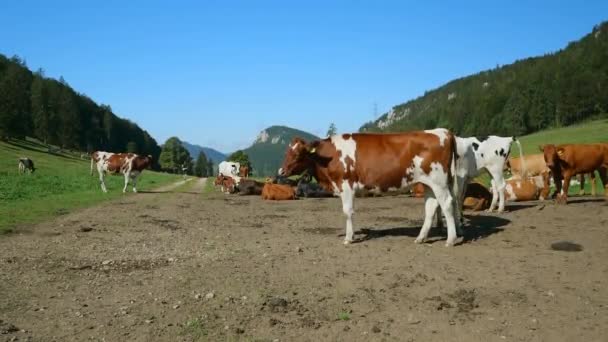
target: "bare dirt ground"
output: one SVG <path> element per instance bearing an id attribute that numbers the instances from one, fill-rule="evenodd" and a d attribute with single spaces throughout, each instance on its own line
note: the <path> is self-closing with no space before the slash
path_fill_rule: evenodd
<path id="1" fill-rule="evenodd" d="M 608 205 L 603 199 L 573 198 L 569 206 L 555 206 L 552 202 L 512 204 L 508 213 L 471 215 L 464 242 L 453 248 L 443 247 L 444 232 L 433 229 L 431 243 L 417 245 L 413 242 L 422 222 L 422 200 L 404 197 L 363 198 L 356 201 L 355 225 L 361 242 L 343 247 L 344 222 L 339 199 L 309 199 L 276 203 L 264 202 L 259 198 L 200 193 L 205 183 L 194 181 L 172 192 L 140 193 L 44 223 L 18 229 L 18 233 L 0 238 L 0 340 L 67 341 L 524 341 L 607 341 L 608 325 Z"/>

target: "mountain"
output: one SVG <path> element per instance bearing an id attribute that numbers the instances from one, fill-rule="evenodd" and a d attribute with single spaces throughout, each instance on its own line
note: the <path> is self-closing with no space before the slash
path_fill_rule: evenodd
<path id="1" fill-rule="evenodd" d="M 226 155 L 214 149 L 207 147 L 203 147 L 199 145 L 191 144 L 185 141 L 182 141 L 182 145 L 186 148 L 193 159 L 196 160 L 200 151 L 204 152 L 208 159 L 212 159 L 216 167 L 218 163 L 225 160 L 227 157 Z"/>
<path id="2" fill-rule="evenodd" d="M 566 48 L 544 56 L 529 58 L 452 81 L 415 99 L 396 106 L 376 120 L 361 126 L 360 131 L 391 132 L 444 127 L 464 136 L 493 134 L 502 135 L 523 135 L 546 128 L 570 125 L 587 119 L 608 117 L 608 22 L 604 22 L 578 41 L 569 43 Z"/>
<path id="3" fill-rule="evenodd" d="M 280 167 L 284 157 L 286 149 L 288 145 L 294 137 L 299 137 L 308 141 L 320 138 L 310 133 L 284 126 L 272 126 L 260 132 L 255 141 L 251 146 L 243 151 L 248 155 L 256 177 L 275 175 L 277 171 Z"/>

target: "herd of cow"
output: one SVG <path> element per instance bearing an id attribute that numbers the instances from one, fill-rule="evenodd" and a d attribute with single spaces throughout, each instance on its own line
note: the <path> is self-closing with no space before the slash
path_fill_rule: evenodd
<path id="1" fill-rule="evenodd" d="M 596 194 L 594 174 L 597 170 L 608 197 L 608 143 L 548 145 L 540 146 L 541 154 L 523 156 L 520 142 L 513 137 L 460 138 L 443 128 L 431 130 L 384 134 L 361 133 L 336 135 L 320 140 L 309 142 L 295 137 L 288 146 L 282 166 L 275 177 L 268 177 L 264 183 L 249 179 L 249 168 L 233 162 L 221 162 L 215 183 L 224 193 L 238 193 L 242 195 L 258 195 L 267 200 L 289 200 L 301 197 L 323 197 L 340 196 L 346 220 L 345 244 L 352 242 L 354 237 L 353 222 L 355 194 L 361 191 L 376 193 L 412 189 L 415 196 L 425 198 L 424 223 L 415 242 L 420 243 L 426 240 L 434 218 L 442 225 L 441 216 L 445 217 L 447 228 L 447 246 L 453 246 L 458 236 L 462 234 L 463 208 L 503 212 L 505 208 L 505 200 L 531 200 L 548 198 L 552 179 L 556 189 L 553 196 L 558 204 L 566 204 L 571 178 L 579 174 L 582 192 L 584 193 L 584 174 L 590 174 L 592 184 L 592 195 Z M 107 192 L 104 177 L 106 173 L 125 175 L 124 193 L 126 189 L 131 181 L 135 193 L 138 175 L 152 164 L 152 157 L 128 153 L 114 153 L 98 151 L 91 154 L 91 175 L 96 166 L 102 191 Z M 485 169 L 491 177 L 491 189 L 471 181 Z M 19 172 L 34 171 L 33 162 L 28 158 L 20 158 Z M 512 142 L 518 145 L 520 158 L 509 158 Z M 504 179 L 504 171 L 511 171 L 511 179 Z M 301 176 L 296 181 L 290 176 Z"/>
<path id="2" fill-rule="evenodd" d="M 239 166 L 225 162 L 215 182 L 224 192 L 261 195 L 265 199 L 294 199 L 298 196 L 306 196 L 304 189 L 315 185 L 315 192 L 323 196 L 340 196 L 346 220 L 345 245 L 353 241 L 354 233 L 352 220 L 354 212 L 354 199 L 357 191 L 364 190 L 381 193 L 393 190 L 413 188 L 414 195 L 425 199 L 424 223 L 415 242 L 420 243 L 425 241 L 435 216 L 441 225 L 441 214 L 445 217 L 448 235 L 446 245 L 453 246 L 463 226 L 463 208 L 503 212 L 505 208 L 505 200 L 523 201 L 549 198 L 551 179 L 557 188 L 552 196 L 558 204 L 566 204 L 569 185 L 573 176 L 580 175 L 582 192 L 584 193 L 584 174 L 590 174 L 592 182 L 592 194 L 596 195 L 594 174 L 597 170 L 604 186 L 608 186 L 608 143 L 555 145 L 549 144 L 540 147 L 541 154 L 523 156 L 520 142 L 513 137 L 490 136 L 483 138 L 458 138 L 448 130 L 440 129 L 390 134 L 343 134 L 311 142 L 298 138 L 293 139 L 287 149 L 283 164 L 276 177 L 268 178 L 265 184 L 246 179 L 246 175 L 237 173 Z M 485 169 L 491 177 L 491 191 L 480 183 L 470 182 Z M 520 158 L 509 158 L 512 142 L 518 145 Z M 286 177 L 303 175 L 297 182 Z M 504 179 L 504 171 L 510 171 L 512 178 Z M 314 178 L 316 183 L 309 182 Z"/>

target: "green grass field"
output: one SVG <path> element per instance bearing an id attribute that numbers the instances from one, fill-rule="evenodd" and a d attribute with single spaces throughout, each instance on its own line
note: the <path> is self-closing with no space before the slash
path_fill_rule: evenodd
<path id="1" fill-rule="evenodd" d="M 93 205 L 102 201 L 123 196 L 122 190 L 124 178 L 120 176 L 106 176 L 106 182 L 109 192 L 105 194 L 101 192 L 96 169 L 93 177 L 90 173 L 90 160 L 87 156 L 83 161 L 78 153 L 69 153 L 51 154 L 47 152 L 47 147 L 33 140 L 21 141 L 13 141 L 7 142 L 0 142 L 0 234 L 12 231 L 20 224 L 39 222 L 50 217 L 64 214 L 72 210 Z M 179 176 L 146 170 L 140 177 L 138 181 L 138 190 L 147 190 L 180 180 Z M 36 168 L 35 173 L 22 175 L 18 174 L 18 157 L 28 157 L 33 160 Z"/>

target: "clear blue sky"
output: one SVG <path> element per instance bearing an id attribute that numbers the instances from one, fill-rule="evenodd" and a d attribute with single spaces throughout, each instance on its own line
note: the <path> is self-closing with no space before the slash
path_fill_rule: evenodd
<path id="1" fill-rule="evenodd" d="M 80 1 L 3 1 L 0 5 L 0 54 L 23 56 L 31 69 L 43 68 L 48 76 L 65 78 L 71 86 L 101 103 L 110 104 L 119 116 L 131 119 L 150 132 L 160 143 L 173 134 L 190 142 L 213 147 L 225 152 L 248 146 L 262 128 L 275 124 L 283 124 L 323 135 L 332 120 L 341 132 L 353 131 L 374 117 L 374 102 L 380 113 L 455 78 L 527 57 L 554 51 L 590 32 L 593 26 L 608 18 L 608 1 L 393 1 L 130 1 Z"/>

